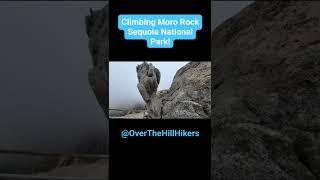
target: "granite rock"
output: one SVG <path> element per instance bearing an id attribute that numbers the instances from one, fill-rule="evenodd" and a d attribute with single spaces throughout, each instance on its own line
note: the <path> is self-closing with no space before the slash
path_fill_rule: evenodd
<path id="1" fill-rule="evenodd" d="M 160 82 L 160 71 L 150 63 L 143 63 L 137 66 L 137 71 L 139 83 L 138 86 L 139 91 L 146 103 L 148 118 L 169 119 L 183 118 L 188 119 L 209 119 L 211 111 L 211 61 L 206 62 L 191 62 L 179 69 L 175 75 L 171 86 L 168 90 L 164 90 L 157 92 L 157 88 Z"/>
<path id="2" fill-rule="evenodd" d="M 250 5 L 239 13 L 225 22 L 214 30 L 212 40 L 213 76 L 212 143 L 212 179 L 320 179 L 320 60 L 320 2 L 314 1 L 257 1 Z"/>

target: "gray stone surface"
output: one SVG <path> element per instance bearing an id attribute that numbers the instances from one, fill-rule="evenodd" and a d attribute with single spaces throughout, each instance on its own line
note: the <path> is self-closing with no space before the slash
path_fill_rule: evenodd
<path id="1" fill-rule="evenodd" d="M 150 63 L 143 62 L 142 64 L 137 66 L 136 70 L 137 72 L 138 82 L 137 87 L 142 97 L 146 104 L 147 114 L 147 118 L 161 118 L 161 103 L 160 99 L 156 96 L 158 86 L 159 86 L 161 75 L 160 71 L 156 68 Z"/>
<path id="2" fill-rule="evenodd" d="M 170 89 L 157 92 L 157 88 L 160 82 L 160 71 L 150 63 L 145 63 L 145 62 L 137 66 L 137 71 L 139 83 L 138 86 L 139 91 L 146 103 L 148 118 L 160 118 L 164 119 L 181 118 L 193 119 L 204 118 L 209 118 L 211 111 L 211 62 L 191 62 L 179 69 L 175 75 Z"/>
<path id="3" fill-rule="evenodd" d="M 212 150 L 212 179 L 320 179 L 320 58 L 320 2 L 314 1 L 257 1 L 215 29 L 212 40 L 213 70 L 213 89 Z"/>
<path id="4" fill-rule="evenodd" d="M 162 118 L 192 118 L 190 119 L 198 118 L 210 118 L 211 110 L 211 61 L 208 62 L 191 62 L 186 65 L 177 71 L 175 75 L 172 83 L 170 88 L 162 95 L 162 102 L 163 106 L 162 111 Z"/>
<path id="5" fill-rule="evenodd" d="M 105 114 L 107 114 L 107 86 L 107 78 L 106 73 L 107 63 L 106 63 L 109 57 L 109 43 L 108 30 L 109 19 L 108 4 L 103 9 L 95 11 L 91 10 L 89 15 L 85 19 L 86 26 L 86 30 L 89 40 L 88 46 L 92 57 L 92 66 L 89 70 L 88 75 L 88 79 L 91 87 L 97 99 Z"/>

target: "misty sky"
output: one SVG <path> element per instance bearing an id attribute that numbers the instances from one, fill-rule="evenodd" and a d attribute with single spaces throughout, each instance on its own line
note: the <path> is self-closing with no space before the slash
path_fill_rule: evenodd
<path id="1" fill-rule="evenodd" d="M 72 151 L 82 143 L 92 138 L 106 136 L 106 120 L 87 81 L 87 71 L 92 60 L 87 47 L 88 40 L 86 35 L 84 18 L 89 12 L 89 7 L 102 8 L 105 2 L 0 2 L 0 20 L 1 24 L 0 33 L 0 101 L 0 148 L 25 149 L 40 149 L 44 151 Z"/>
<path id="2" fill-rule="evenodd" d="M 234 15 L 253 2 L 254 1 L 213 1 L 211 5 L 212 5 L 211 10 L 212 18 L 211 16 L 212 29 L 216 28 L 217 26 L 227 19 Z"/>
<path id="3" fill-rule="evenodd" d="M 84 18 L 88 13 L 90 8 L 102 8 L 106 2 L 22 2 L 1 2 L 0 3 L 0 20 L 1 24 L 0 33 L 0 130 L 0 148 L 4 148 L 60 151 L 73 151 L 80 143 L 95 137 L 105 137 L 107 133 L 106 124 L 106 119 L 88 83 L 87 72 L 91 62 L 91 58 L 88 49 Z M 136 88 L 137 81 L 135 71 L 135 64 L 122 65 L 114 64 L 110 74 L 117 74 L 118 70 L 124 69 L 128 70 L 129 76 L 110 76 L 110 84 L 114 84 L 109 91 L 115 95 L 109 98 L 111 102 L 118 97 L 139 100 L 140 96 Z M 214 3 L 212 16 L 213 28 L 248 4 L 248 2 L 241 1 L 237 2 L 224 1 Z M 183 65 L 175 62 L 169 65 L 153 63 L 161 69 L 162 77 L 160 89 L 169 87 L 175 71 Z M 132 91 L 117 84 L 117 79 L 127 82 L 127 86 L 133 86 Z"/>
<path id="4" fill-rule="evenodd" d="M 137 88 L 138 78 L 137 80 L 136 66 L 143 62 L 110 62 L 109 67 L 109 104 L 110 108 L 118 108 L 122 105 L 131 105 L 136 103 L 143 102 L 143 100 Z M 158 90 L 168 89 L 172 82 L 174 76 L 177 70 L 189 62 L 151 62 L 154 66 L 160 70 L 161 74 L 161 78 Z M 122 72 L 126 72 L 125 74 Z"/>

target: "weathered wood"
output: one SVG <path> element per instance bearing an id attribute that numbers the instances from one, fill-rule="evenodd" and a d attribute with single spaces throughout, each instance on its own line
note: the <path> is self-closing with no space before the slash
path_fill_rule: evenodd
<path id="1" fill-rule="evenodd" d="M 68 157 L 75 158 L 98 159 L 108 159 L 109 157 L 109 155 L 105 154 L 70 154 L 56 153 L 38 152 L 31 151 L 13 150 L 0 150 L 0 154 L 17 154 L 22 155 L 39 156 L 43 156 L 60 157 Z"/>

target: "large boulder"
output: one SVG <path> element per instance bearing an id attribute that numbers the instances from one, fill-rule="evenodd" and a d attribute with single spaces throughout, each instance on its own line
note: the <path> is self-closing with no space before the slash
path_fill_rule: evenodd
<path id="1" fill-rule="evenodd" d="M 211 113 L 211 61 L 207 62 L 191 62 L 186 65 L 177 71 L 175 75 L 172 83 L 170 88 L 166 91 L 160 91 L 159 95 L 162 100 L 162 118 L 179 118 L 196 119 L 200 118 L 205 119 L 210 119 Z"/>
<path id="2" fill-rule="evenodd" d="M 212 153 L 212 179 L 320 179 L 320 58 L 320 2 L 314 1 L 257 1 L 228 20 L 214 30 L 212 39 L 213 73 L 213 86 Z"/>
<path id="3" fill-rule="evenodd" d="M 153 63 L 143 63 L 137 66 L 138 82 L 139 80 L 138 87 L 139 91 L 146 103 L 148 118 L 173 119 L 177 118 L 192 119 L 209 119 L 211 111 L 211 62 L 191 62 L 179 69 L 175 75 L 171 86 L 168 90 L 164 90 L 157 92 L 157 88 L 160 82 L 160 71 L 151 64 Z"/>
<path id="4" fill-rule="evenodd" d="M 136 69 L 137 73 L 138 81 L 137 87 L 142 97 L 146 104 L 147 114 L 146 118 L 161 118 L 161 110 L 162 104 L 161 106 L 161 101 L 157 95 L 157 89 L 160 83 L 161 74 L 159 70 L 160 69 L 155 68 L 150 62 L 149 64 L 145 62 L 140 65 L 138 65 Z"/>
<path id="5" fill-rule="evenodd" d="M 108 88 L 107 79 L 107 75 L 106 71 L 108 67 L 107 62 L 109 58 L 109 35 L 108 37 L 109 31 L 108 27 L 109 21 L 109 14 L 108 5 L 100 10 L 94 10 L 90 9 L 90 13 L 85 19 L 86 26 L 86 30 L 89 41 L 88 45 L 89 49 L 92 59 L 92 66 L 89 70 L 88 75 L 88 79 L 91 87 L 100 105 L 105 113 L 106 114 L 108 113 L 107 106 L 107 86 Z"/>

